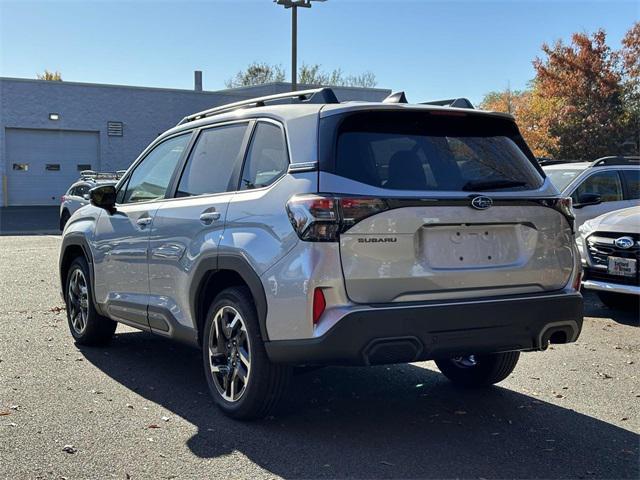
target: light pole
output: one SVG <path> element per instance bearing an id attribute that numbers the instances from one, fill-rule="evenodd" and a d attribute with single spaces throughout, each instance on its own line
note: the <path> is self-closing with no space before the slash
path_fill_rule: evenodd
<path id="1" fill-rule="evenodd" d="M 318 1 L 323 2 L 327 0 L 273 0 L 276 4 L 284 6 L 287 9 L 291 8 L 292 12 L 292 25 L 291 29 L 292 33 L 291 67 L 291 90 L 293 91 L 297 90 L 297 7 L 308 8 L 312 6 L 311 1 Z"/>

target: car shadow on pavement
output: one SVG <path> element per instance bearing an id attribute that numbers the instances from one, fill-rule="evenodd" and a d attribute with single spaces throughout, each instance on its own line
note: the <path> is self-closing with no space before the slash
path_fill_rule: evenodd
<path id="1" fill-rule="evenodd" d="M 613 320 L 618 323 L 626 325 L 640 327 L 640 310 L 633 310 L 633 307 L 625 310 L 623 309 L 612 309 L 607 307 L 600 301 L 595 293 L 583 291 L 584 305 L 584 315 L 588 317 L 593 317 Z"/>
<path id="2" fill-rule="evenodd" d="M 186 442 L 193 453 L 202 458 L 212 458 L 238 451 L 260 467 L 285 478 L 453 478 L 638 478 L 638 436 L 629 431 L 562 407 L 501 387 L 470 391 L 455 388 L 437 372 L 414 365 L 383 366 L 364 368 L 328 367 L 293 377 L 287 398 L 275 416 L 259 421 L 244 423 L 229 419 L 219 412 L 209 396 L 198 351 L 139 331 L 116 334 L 107 356 L 102 349 L 81 348 L 87 359 L 113 379 L 147 399 L 160 405 L 197 427 L 199 432 Z"/>

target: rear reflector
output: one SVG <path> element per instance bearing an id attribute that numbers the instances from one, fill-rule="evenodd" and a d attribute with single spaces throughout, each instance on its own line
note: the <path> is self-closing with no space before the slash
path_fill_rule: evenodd
<path id="1" fill-rule="evenodd" d="M 321 288 L 317 288 L 314 290 L 313 303 L 313 324 L 316 325 L 324 312 L 326 305 L 325 297 Z"/>

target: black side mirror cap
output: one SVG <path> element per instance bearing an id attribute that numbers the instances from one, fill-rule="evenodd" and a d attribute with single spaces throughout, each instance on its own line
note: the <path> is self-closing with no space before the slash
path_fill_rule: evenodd
<path id="1" fill-rule="evenodd" d="M 585 206 L 601 204 L 602 200 L 601 195 L 592 193 L 586 193 L 578 196 L 578 203 L 572 206 L 575 208 L 581 208 Z"/>
<path id="2" fill-rule="evenodd" d="M 92 188 L 89 192 L 89 196 L 91 204 L 100 208 L 103 208 L 111 213 L 115 210 L 116 198 L 116 190 L 114 185 L 103 185 Z"/>

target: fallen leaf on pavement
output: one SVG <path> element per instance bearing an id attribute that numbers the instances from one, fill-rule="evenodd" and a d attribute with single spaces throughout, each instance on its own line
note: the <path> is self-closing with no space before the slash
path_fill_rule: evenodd
<path id="1" fill-rule="evenodd" d="M 65 445 L 62 449 L 62 451 L 70 454 L 74 454 L 78 451 L 77 450 L 73 445 L 69 444 L 67 445 Z"/>
<path id="2" fill-rule="evenodd" d="M 148 425 L 148 428 L 151 429 L 159 429 L 160 427 L 159 425 L 155 424 L 152 424 Z"/>

